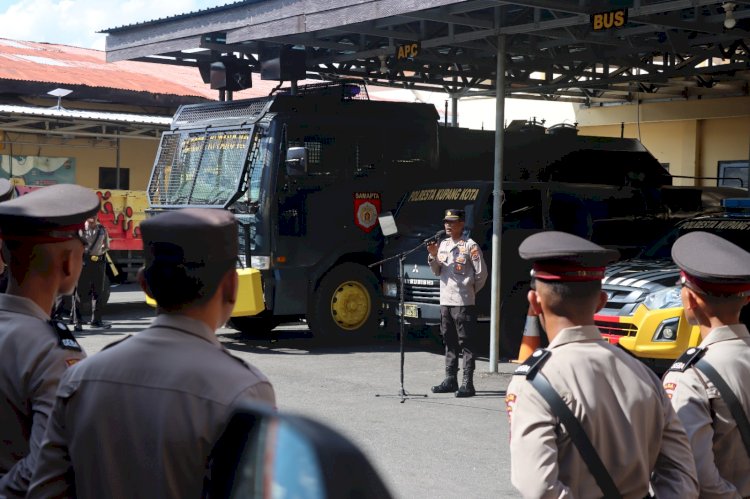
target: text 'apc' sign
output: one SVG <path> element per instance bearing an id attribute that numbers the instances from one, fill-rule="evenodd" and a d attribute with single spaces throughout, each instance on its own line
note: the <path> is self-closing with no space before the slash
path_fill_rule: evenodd
<path id="1" fill-rule="evenodd" d="M 611 11 L 593 14 L 590 17 L 590 21 L 593 31 L 601 31 L 614 28 L 619 28 L 623 26 L 627 23 L 627 8 Z"/>
<path id="2" fill-rule="evenodd" d="M 421 49 L 421 45 L 419 42 L 415 42 L 398 46 L 396 50 L 396 59 L 399 61 L 407 59 L 415 59 L 419 54 Z"/>

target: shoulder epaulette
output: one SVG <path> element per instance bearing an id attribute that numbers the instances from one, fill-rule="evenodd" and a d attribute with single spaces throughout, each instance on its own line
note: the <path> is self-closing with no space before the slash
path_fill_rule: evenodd
<path id="1" fill-rule="evenodd" d="M 56 333 L 58 340 L 58 345 L 62 348 L 68 350 L 83 351 L 82 347 L 79 344 L 73 334 L 68 328 L 66 324 L 58 320 L 50 320 L 49 323 Z"/>
<path id="2" fill-rule="evenodd" d="M 103 347 L 102 350 L 105 350 L 117 345 L 128 339 L 132 337 L 132 335 L 128 335 L 123 338 L 114 342 L 111 343 Z"/>
<path id="3" fill-rule="evenodd" d="M 534 375 L 548 359 L 551 355 L 551 353 L 548 349 L 539 348 L 532 353 L 527 360 L 514 371 L 514 375 L 523 375 L 528 378 Z"/>
<path id="4" fill-rule="evenodd" d="M 705 348 L 699 347 L 692 347 L 682 354 L 672 365 L 669 369 L 669 371 L 679 372 L 683 372 L 697 361 L 705 353 Z"/>

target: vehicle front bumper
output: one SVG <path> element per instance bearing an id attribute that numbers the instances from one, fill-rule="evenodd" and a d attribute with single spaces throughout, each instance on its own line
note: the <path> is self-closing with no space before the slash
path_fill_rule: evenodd
<path id="1" fill-rule="evenodd" d="M 699 327 L 688 324 L 682 307 L 655 310 L 651 310 L 641 303 L 632 316 L 615 316 L 596 314 L 595 319 L 596 323 L 605 338 L 611 343 L 618 343 L 646 363 L 670 364 L 691 346 L 696 346 L 700 341 Z M 656 339 L 657 333 L 664 327 L 670 323 L 676 332 L 673 339 Z M 678 325 L 674 328 L 674 322 Z"/>

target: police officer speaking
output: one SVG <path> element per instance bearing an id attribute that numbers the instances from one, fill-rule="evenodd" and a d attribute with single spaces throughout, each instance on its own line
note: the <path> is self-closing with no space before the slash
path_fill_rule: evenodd
<path id="1" fill-rule="evenodd" d="M 0 235 L 4 260 L 9 268 L 8 291 L 0 296 L 0 397 L 3 401 L 0 410 L 0 497 L 25 497 L 55 398 L 58 382 L 66 369 L 86 356 L 65 324 L 50 322 L 50 313 L 57 295 L 72 293 L 81 269 L 83 245 L 78 236 L 78 230 L 83 227 L 85 219 L 99 210 L 99 200 L 93 191 L 76 185 L 62 184 L 42 188 L 24 196 L 0 203 Z"/>
<path id="2" fill-rule="evenodd" d="M 521 257 L 532 262 L 532 288 L 527 295 L 531 308 L 538 314 L 550 340 L 549 349 L 538 349 L 516 371 L 506 391 L 506 409 L 510 425 L 511 481 L 525 498 L 594 497 L 641 499 L 648 496 L 650 485 L 657 497 L 689 498 L 698 496 L 696 474 L 687 437 L 657 377 L 633 356 L 604 340 L 594 322 L 594 315 L 606 302 L 608 296 L 600 290 L 605 266 L 617 259 L 618 253 L 571 234 L 549 231 L 530 236 L 518 247 Z"/>
<path id="3" fill-rule="evenodd" d="M 672 247 L 672 258 L 681 270 L 681 295 L 686 317 L 691 324 L 700 326 L 701 342 L 698 348 L 690 348 L 669 370 L 663 379 L 664 387 L 685 428 L 693 450 L 699 481 L 701 497 L 750 497 L 750 390 L 747 385 L 750 378 L 750 334 L 739 318 L 741 310 L 750 300 L 750 253 L 717 235 L 705 232 L 691 232 L 680 237 Z"/>
<path id="4" fill-rule="evenodd" d="M 442 383 L 432 387 L 432 392 L 437 393 L 455 392 L 456 397 L 470 397 L 476 395 L 472 377 L 475 369 L 476 314 L 475 309 L 475 298 L 486 282 L 488 273 L 480 248 L 471 238 L 464 238 L 464 210 L 450 209 L 445 212 L 444 220 L 445 232 L 448 237 L 438 244 L 433 241 L 427 245 L 428 254 L 428 262 L 434 274 L 440 277 L 441 332 L 445 345 L 446 376 Z M 460 388 L 457 383 L 458 357 L 462 349 L 463 355 L 463 382 Z"/>
<path id="5" fill-rule="evenodd" d="M 237 223 L 232 213 L 219 209 L 184 209 L 159 214 L 141 223 L 145 265 L 138 274 L 142 290 L 158 302 L 157 315 L 149 328 L 107 347 L 69 371 L 62 379 L 28 497 L 128 498 L 141 497 L 178 498 L 199 497 L 208 479 L 207 466 L 212 447 L 224 429 L 235 402 L 248 399 L 275 405 L 275 395 L 271 384 L 260 371 L 229 354 L 214 334 L 230 317 L 236 301 L 238 278 L 235 269 L 239 242 Z"/>

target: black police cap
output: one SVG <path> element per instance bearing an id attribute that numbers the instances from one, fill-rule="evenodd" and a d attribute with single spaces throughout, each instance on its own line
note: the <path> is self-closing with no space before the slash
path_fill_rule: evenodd
<path id="1" fill-rule="evenodd" d="M 236 220 L 230 212 L 222 209 L 194 208 L 187 208 L 164 212 L 143 221 L 140 225 L 144 248 L 144 255 L 146 266 L 156 262 L 194 267 L 217 267 L 226 268 L 236 262 L 238 250 L 238 229 Z"/>
<path id="2" fill-rule="evenodd" d="M 57 184 L 35 190 L 25 195 L 0 203 L 0 236 L 4 239 L 23 239 L 41 243 L 59 242 L 77 237 L 79 229 L 83 228 L 86 219 L 97 214 L 100 208 L 99 197 L 90 189 L 72 184 Z"/>
<path id="3" fill-rule="evenodd" d="M 458 209 L 446 209 L 443 221 L 463 221 L 465 217 L 465 213 L 464 210 Z"/>
<path id="4" fill-rule="evenodd" d="M 605 248 L 578 236 L 564 232 L 554 231 L 545 231 L 530 236 L 523 241 L 519 247 L 519 255 L 533 264 L 532 276 L 539 279 L 564 282 L 601 280 L 604 276 L 605 266 L 619 259 L 619 251 Z"/>
<path id="5" fill-rule="evenodd" d="M 715 295 L 724 295 L 747 294 L 750 290 L 750 252 L 731 242 L 715 234 L 702 231 L 696 231 L 685 234 L 677 239 L 671 250 L 672 258 L 677 265 L 683 272 L 683 282 L 690 287 L 697 287 L 699 291 Z"/>

